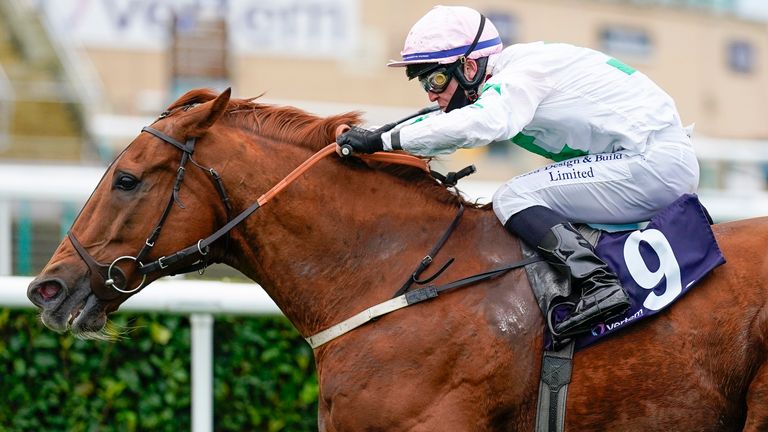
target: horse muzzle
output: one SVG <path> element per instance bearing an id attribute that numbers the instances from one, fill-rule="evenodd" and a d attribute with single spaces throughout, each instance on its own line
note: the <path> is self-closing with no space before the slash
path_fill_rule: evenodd
<path id="1" fill-rule="evenodd" d="M 52 277 L 41 277 L 32 281 L 28 287 L 27 295 L 31 302 L 41 310 L 40 319 L 46 327 L 56 332 L 63 333 L 69 330 L 76 335 L 88 332 L 98 332 L 104 327 L 106 320 L 105 305 L 101 304 L 89 288 L 85 278 L 73 287 L 69 287 L 63 279 Z"/>

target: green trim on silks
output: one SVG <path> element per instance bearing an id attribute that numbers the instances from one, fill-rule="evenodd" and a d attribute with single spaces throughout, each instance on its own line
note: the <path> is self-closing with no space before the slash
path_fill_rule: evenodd
<path id="1" fill-rule="evenodd" d="M 474 103 L 468 106 L 471 108 L 477 108 L 481 109 L 485 107 L 483 105 L 479 103 L 479 101 Z"/>
<path id="2" fill-rule="evenodd" d="M 534 144 L 535 138 L 521 133 L 519 133 L 510 139 L 515 144 L 531 152 L 547 158 L 557 162 L 564 160 L 589 154 L 587 151 L 571 148 L 566 144 L 559 153 L 553 153 L 546 150 L 545 149 Z"/>
<path id="3" fill-rule="evenodd" d="M 426 119 L 428 117 L 426 116 L 422 116 L 418 117 L 409 124 L 414 124 L 422 121 Z"/>
<path id="4" fill-rule="evenodd" d="M 637 70 L 628 65 L 615 58 L 610 58 L 606 63 L 611 66 L 612 66 L 628 75 L 632 75 Z"/>
<path id="5" fill-rule="evenodd" d="M 501 85 L 499 84 L 490 84 L 486 83 L 483 88 L 481 93 L 485 93 L 486 90 L 491 89 L 495 90 L 498 94 L 501 94 Z"/>

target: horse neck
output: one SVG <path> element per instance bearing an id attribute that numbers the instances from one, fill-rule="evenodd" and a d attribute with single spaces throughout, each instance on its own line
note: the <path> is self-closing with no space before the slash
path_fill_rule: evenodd
<path id="1" fill-rule="evenodd" d="M 306 336 L 387 299 L 401 286 L 415 266 L 432 247 L 455 216 L 458 206 L 440 202 L 413 185 L 383 172 L 346 166 L 332 155 L 320 162 L 253 215 L 232 235 L 236 246 L 228 252 L 225 262 L 260 283 L 300 332 Z M 236 185 L 236 208 L 244 208 L 312 154 L 308 151 L 282 147 L 269 170 L 256 167 L 257 156 L 237 158 L 242 168 L 228 167 L 244 173 L 254 173 Z"/>

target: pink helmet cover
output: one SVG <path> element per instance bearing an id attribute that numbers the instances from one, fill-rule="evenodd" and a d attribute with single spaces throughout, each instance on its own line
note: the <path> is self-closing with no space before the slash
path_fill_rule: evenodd
<path id="1" fill-rule="evenodd" d="M 473 9 L 461 6 L 447 6 L 437 5 L 414 24 L 406 38 L 403 50 L 401 51 L 402 61 L 391 60 L 386 66 L 395 67 L 400 67 L 412 64 L 437 62 L 443 64 L 452 63 L 465 53 L 473 41 L 478 31 L 481 18 L 481 14 Z M 503 47 L 498 31 L 490 21 L 486 19 L 483 31 L 475 49 L 467 56 L 474 59 L 488 56 L 500 52 Z"/>

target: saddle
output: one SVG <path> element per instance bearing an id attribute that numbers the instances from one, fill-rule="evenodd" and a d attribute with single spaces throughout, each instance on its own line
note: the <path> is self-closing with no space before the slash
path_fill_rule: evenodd
<path id="1" fill-rule="evenodd" d="M 586 347 L 617 331 L 663 310 L 679 299 L 712 270 L 725 262 L 711 229 L 712 219 L 695 194 L 686 194 L 658 213 L 642 229 L 611 231 L 595 228 L 586 224 L 575 225 L 580 233 L 594 246 L 597 253 L 616 274 L 630 297 L 632 305 L 625 314 L 594 325 L 590 332 L 574 337 L 576 351 Z M 552 337 L 554 324 L 565 318 L 569 311 L 568 305 L 576 303 L 580 293 L 572 291 L 567 276 L 553 270 L 549 264 L 539 261 L 525 267 L 533 291 L 547 324 L 545 348 L 557 350 L 567 340 L 558 340 Z M 538 252 L 522 243 L 523 257 L 534 257 Z"/>

